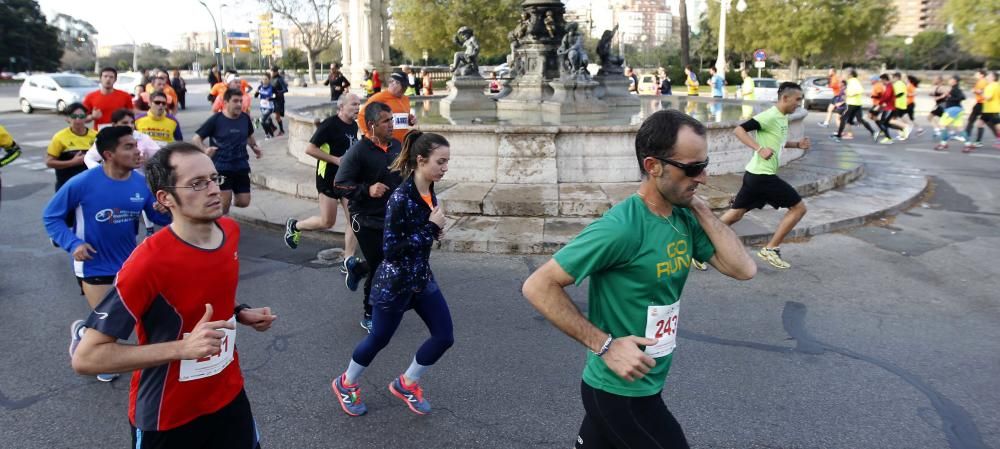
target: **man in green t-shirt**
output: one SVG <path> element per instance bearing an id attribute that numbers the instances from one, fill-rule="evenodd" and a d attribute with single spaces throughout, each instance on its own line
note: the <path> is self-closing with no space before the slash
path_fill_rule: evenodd
<path id="1" fill-rule="evenodd" d="M 734 129 L 735 136 L 754 152 L 745 172 L 742 185 L 734 200 L 731 208 L 719 218 L 728 226 L 740 220 L 748 210 L 761 208 L 768 203 L 775 208 L 789 208 L 779 224 L 771 240 L 758 252 L 758 256 L 776 268 L 787 269 L 791 266 L 781 258 L 779 247 L 784 238 L 805 215 L 806 207 L 800 196 L 794 188 L 777 176 L 781 149 L 786 147 L 808 150 L 811 145 L 807 136 L 798 141 L 788 141 L 788 116 L 800 106 L 803 95 L 800 85 L 792 82 L 784 82 L 779 86 L 777 103 Z M 756 131 L 755 137 L 748 134 Z"/>
<path id="2" fill-rule="evenodd" d="M 688 275 L 692 258 L 708 261 L 722 273 L 741 280 L 753 278 L 757 267 L 734 232 L 717 219 L 704 201 L 694 195 L 697 187 L 707 181 L 707 141 L 703 124 L 677 110 L 661 110 L 646 118 L 635 137 L 636 154 L 643 180 L 636 194 L 613 206 L 604 216 L 593 222 L 523 283 L 523 294 L 550 323 L 591 350 L 585 366 L 581 388 L 586 413 L 577 438 L 576 449 L 639 447 L 688 448 L 682 429 L 660 397 L 676 343 L 680 296 Z M 581 314 L 564 290 L 569 284 L 578 284 L 590 276 L 587 317 Z"/>

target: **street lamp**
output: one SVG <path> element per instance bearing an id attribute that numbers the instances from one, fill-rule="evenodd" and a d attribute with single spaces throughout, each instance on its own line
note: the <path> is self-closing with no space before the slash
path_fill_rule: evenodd
<path id="1" fill-rule="evenodd" d="M 725 73 L 726 64 L 725 57 L 726 16 L 731 6 L 731 0 L 720 0 L 720 19 L 717 60 L 715 66 L 719 73 Z M 746 10 L 747 5 L 745 0 L 738 0 L 736 7 L 737 11 L 741 13 Z"/>
<path id="2" fill-rule="evenodd" d="M 904 68 L 908 69 L 909 67 L 908 56 L 909 52 L 909 48 L 914 41 L 914 37 L 907 37 L 903 40 L 906 47 L 904 49 Z"/>
<path id="3" fill-rule="evenodd" d="M 217 24 L 215 18 L 210 9 L 208 5 L 203 0 L 199 0 L 199 3 L 201 3 L 209 13 L 212 20 L 215 33 L 215 42 L 213 52 L 215 54 L 216 64 L 217 66 L 222 67 L 221 55 L 220 51 L 219 42 L 219 32 Z"/>

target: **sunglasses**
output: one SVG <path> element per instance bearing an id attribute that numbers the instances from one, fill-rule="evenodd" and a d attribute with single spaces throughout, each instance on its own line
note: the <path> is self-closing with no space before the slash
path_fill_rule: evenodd
<path id="1" fill-rule="evenodd" d="M 67 116 L 72 119 L 83 119 L 87 117 L 87 115 L 85 114 L 71 114 Z"/>
<path id="2" fill-rule="evenodd" d="M 168 103 L 164 101 L 153 101 L 152 103 L 156 105 L 165 105 Z"/>
<path id="3" fill-rule="evenodd" d="M 682 169 L 686 177 L 696 177 L 702 174 L 709 164 L 709 159 L 707 158 L 703 161 L 690 164 L 681 163 L 670 159 L 653 156 L 649 156 L 669 165 Z"/>

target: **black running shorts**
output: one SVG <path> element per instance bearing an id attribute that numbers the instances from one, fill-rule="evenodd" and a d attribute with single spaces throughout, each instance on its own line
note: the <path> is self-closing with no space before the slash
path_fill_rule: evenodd
<path id="1" fill-rule="evenodd" d="M 994 127 L 1000 124 L 1000 114 L 996 113 L 982 113 L 981 119 L 986 125 L 990 127 Z"/>
<path id="2" fill-rule="evenodd" d="M 593 388 L 582 381 L 581 386 L 582 399 L 586 413 L 578 434 L 575 449 L 663 448 L 680 449 L 690 448 L 680 425 L 667 408 L 660 394 L 641 397 L 627 397 L 617 395 Z"/>
<path id="3" fill-rule="evenodd" d="M 343 197 L 343 193 L 334 187 L 334 177 L 325 178 L 316 174 L 316 188 L 318 193 L 333 199 L 339 199 Z M 331 170 L 328 166 L 327 171 Z"/>
<path id="4" fill-rule="evenodd" d="M 226 180 L 218 187 L 223 191 L 231 191 L 236 194 L 246 193 L 250 193 L 251 189 L 251 183 L 249 175 L 249 172 L 219 171 L 219 175 L 224 176 Z"/>
<path id="5" fill-rule="evenodd" d="M 199 417 L 192 421 L 179 427 L 164 431 L 142 431 L 132 426 L 132 447 L 136 449 L 206 448 L 221 449 L 260 449 L 259 435 L 245 391 L 241 391 L 234 400 L 217 412 Z"/>
<path id="6" fill-rule="evenodd" d="M 930 114 L 937 117 L 941 117 L 943 115 L 944 111 L 942 104 L 937 104 L 935 108 L 930 112 Z"/>
<path id="7" fill-rule="evenodd" d="M 733 202 L 732 207 L 736 209 L 757 209 L 762 208 L 766 205 L 770 205 L 776 209 L 781 208 L 790 208 L 802 201 L 801 197 L 793 187 L 776 175 L 762 175 L 745 172 L 742 185 Z"/>

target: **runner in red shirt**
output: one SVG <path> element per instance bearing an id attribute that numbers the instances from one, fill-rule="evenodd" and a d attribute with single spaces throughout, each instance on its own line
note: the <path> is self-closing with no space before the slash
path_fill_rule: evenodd
<path id="1" fill-rule="evenodd" d="M 269 329 L 275 318 L 268 307 L 254 308 L 237 303 L 239 225 L 222 215 L 219 184 L 223 182 L 210 158 L 195 146 L 184 142 L 171 144 L 158 152 L 147 164 L 146 173 L 157 201 L 170 210 L 174 223 L 145 240 L 125 262 L 115 280 L 115 287 L 86 321 L 82 339 L 74 331 L 70 349 L 75 371 L 83 373 L 134 371 L 130 387 L 129 418 L 132 425 L 133 448 L 170 447 L 259 448 L 258 431 L 250 409 L 239 364 L 235 324 L 239 322 L 261 332 Z M 138 345 L 120 344 L 135 331 Z"/>
<path id="2" fill-rule="evenodd" d="M 85 96 L 82 102 L 90 113 L 90 118 L 94 123 L 94 129 L 98 131 L 104 127 L 110 125 L 112 113 L 120 108 L 131 109 L 133 108 L 132 96 L 128 93 L 120 90 L 114 89 L 114 84 L 117 79 L 117 70 L 111 67 L 106 67 L 101 70 L 100 79 L 100 87 L 97 91 L 92 92 Z"/>

